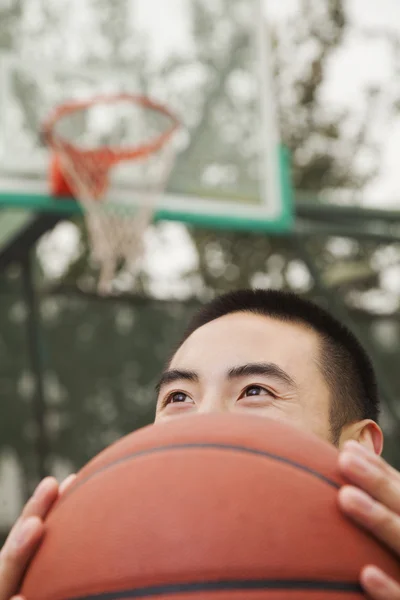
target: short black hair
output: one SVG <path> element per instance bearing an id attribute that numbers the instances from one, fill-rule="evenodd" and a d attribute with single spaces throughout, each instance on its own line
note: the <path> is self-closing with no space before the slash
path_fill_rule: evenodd
<path id="1" fill-rule="evenodd" d="M 380 403 L 376 378 L 370 358 L 356 337 L 347 327 L 318 305 L 293 293 L 268 289 L 244 289 L 227 293 L 218 297 L 201 307 L 191 320 L 181 340 L 179 346 L 198 328 L 214 320 L 231 313 L 244 312 L 267 316 L 282 321 L 304 325 L 318 334 L 320 341 L 320 353 L 319 362 L 322 373 L 331 391 L 330 423 L 333 442 L 337 444 L 344 425 L 364 419 L 371 419 L 378 423 L 380 407 Z"/>

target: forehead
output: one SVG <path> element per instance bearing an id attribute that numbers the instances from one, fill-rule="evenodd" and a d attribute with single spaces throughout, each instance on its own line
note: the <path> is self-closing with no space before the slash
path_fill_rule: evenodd
<path id="1" fill-rule="evenodd" d="M 236 364 L 261 361 L 274 362 L 290 371 L 298 371 L 311 362 L 315 366 L 318 356 L 318 336 L 312 329 L 301 324 L 281 321 L 275 318 L 245 312 L 229 314 L 214 320 L 199 328 L 189 336 L 176 352 L 171 361 L 171 368 L 179 368 L 215 370 L 219 368 L 229 368 Z"/>

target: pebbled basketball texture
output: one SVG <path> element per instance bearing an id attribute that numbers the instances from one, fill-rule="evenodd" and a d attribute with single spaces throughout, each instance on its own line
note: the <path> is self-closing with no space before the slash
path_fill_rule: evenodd
<path id="1" fill-rule="evenodd" d="M 361 567 L 373 563 L 400 580 L 400 566 L 394 557 L 371 537 L 347 520 L 337 508 L 337 492 L 342 483 L 337 470 L 337 451 L 327 443 L 282 423 L 259 417 L 220 414 L 184 417 L 142 429 L 122 439 L 101 453 L 83 468 L 72 486 L 57 503 L 47 519 L 45 538 L 25 577 L 21 592 L 29 600 L 111 600 L 136 598 L 158 600 L 359 600 L 365 597 L 358 583 Z"/>

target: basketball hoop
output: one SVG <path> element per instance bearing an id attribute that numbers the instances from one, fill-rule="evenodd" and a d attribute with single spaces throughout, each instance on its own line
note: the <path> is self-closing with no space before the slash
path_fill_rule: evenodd
<path id="1" fill-rule="evenodd" d="M 129 269 L 134 269 L 141 254 L 143 236 L 153 217 L 157 200 L 164 189 L 173 163 L 174 155 L 173 135 L 179 126 L 179 121 L 168 109 L 146 97 L 126 94 L 95 97 L 87 101 L 74 101 L 59 106 L 49 117 L 44 126 L 44 136 L 52 151 L 52 161 L 50 173 L 50 184 L 53 195 L 72 195 L 83 207 L 93 258 L 100 265 L 99 292 L 104 294 L 109 292 L 119 263 L 123 260 Z"/>

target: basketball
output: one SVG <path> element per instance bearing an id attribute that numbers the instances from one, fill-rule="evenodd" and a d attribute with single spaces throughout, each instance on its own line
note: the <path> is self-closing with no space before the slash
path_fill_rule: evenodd
<path id="1" fill-rule="evenodd" d="M 260 417 L 218 414 L 189 416 L 150 426 L 125 437 L 101 453 L 80 471 L 75 482 L 59 500 L 47 519 L 45 538 L 27 572 L 20 592 L 29 600 L 44 600 L 149 598 L 175 600 L 311 600 L 355 600 L 365 597 L 358 583 L 361 568 L 372 563 L 400 579 L 400 567 L 394 557 L 376 541 L 345 518 L 337 508 L 337 493 L 342 483 L 337 471 L 337 451 L 328 444 L 282 423 Z"/>

